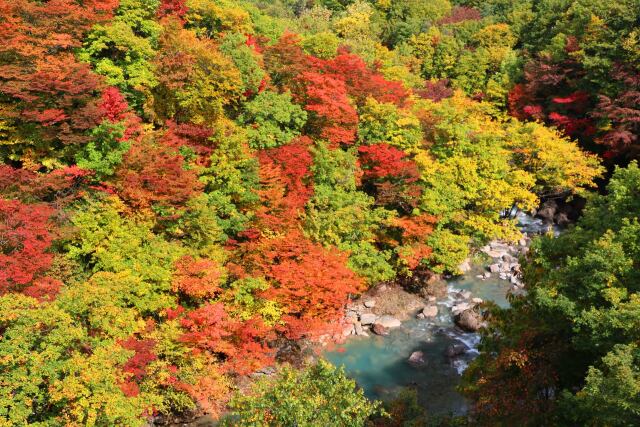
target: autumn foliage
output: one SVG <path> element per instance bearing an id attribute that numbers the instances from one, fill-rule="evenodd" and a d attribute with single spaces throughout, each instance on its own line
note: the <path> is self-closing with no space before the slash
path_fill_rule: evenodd
<path id="1" fill-rule="evenodd" d="M 184 159 L 175 149 L 155 141 L 150 137 L 132 146 L 131 150 L 125 155 L 123 162 L 116 174 L 115 186 L 120 196 L 134 208 L 150 208 L 154 206 L 169 208 L 182 206 L 201 186 L 194 171 L 184 170 Z"/>
<path id="2" fill-rule="evenodd" d="M 560 27 L 568 32 L 542 42 L 522 30 L 546 20 L 517 21 L 543 12 L 492 0 L 482 10 L 443 1 L 319 1 L 315 2 L 198 0 L 0 0 L 0 425 L 147 425 L 157 417 L 221 415 L 234 392 L 266 368 L 290 359 L 285 349 L 307 349 L 343 337 L 344 309 L 351 299 L 379 284 L 410 287 L 438 274 L 453 274 L 474 249 L 497 239 L 518 241 L 516 222 L 502 215 L 506 208 L 536 209 L 541 198 L 574 196 L 591 188 L 603 172 L 597 156 L 584 153 L 584 147 L 601 153 L 610 163 L 637 155 L 639 82 L 634 60 L 637 33 L 626 29 L 633 13 L 600 17 L 598 9 L 565 13 L 556 19 L 596 16 L 600 18 Z M 499 384 L 514 394 L 532 391 L 504 373 L 516 364 L 532 388 L 543 389 L 554 372 L 543 370 L 550 350 L 530 351 L 534 341 L 525 341 L 512 352 L 498 352 L 495 375 L 483 374 L 487 392 L 498 395 Z M 622 60 L 595 60 L 601 46 L 614 46 Z M 339 401 L 364 402 L 351 390 L 339 389 Z M 475 408 L 497 407 L 506 403 L 488 398 Z M 341 413 L 345 425 L 355 425 L 353 414 Z"/>
<path id="3" fill-rule="evenodd" d="M 5 294 L 12 291 L 22 292 L 26 289 L 35 296 L 41 297 L 45 294 L 56 294 L 56 285 L 44 276 L 51 265 L 54 256 L 49 250 L 54 236 L 51 231 L 52 225 L 51 218 L 54 213 L 53 209 L 43 204 L 26 205 L 18 201 L 0 199 L 0 294 Z"/>
<path id="4" fill-rule="evenodd" d="M 288 337 L 298 338 L 304 335 L 330 331 L 333 323 L 338 320 L 349 295 L 359 292 L 363 287 L 363 280 L 345 266 L 346 255 L 320 246 L 309 241 L 298 230 L 292 230 L 284 236 L 266 239 L 247 245 L 243 262 L 246 266 L 248 274 L 265 277 L 271 285 L 262 295 L 277 302 L 284 312 L 283 319 L 285 323 L 283 328 Z"/>

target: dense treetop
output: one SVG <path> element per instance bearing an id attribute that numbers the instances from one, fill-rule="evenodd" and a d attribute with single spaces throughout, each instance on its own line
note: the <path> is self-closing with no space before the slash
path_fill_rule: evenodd
<path id="1" fill-rule="evenodd" d="M 199 411 L 219 417 L 246 375 L 276 362 L 279 345 L 286 341 L 328 339 L 339 330 L 342 311 L 348 299 L 374 285 L 424 274 L 454 273 L 474 249 L 492 239 L 518 240 L 519 233 L 505 209 L 534 209 L 542 199 L 580 195 L 591 198 L 583 220 L 560 240 L 540 240 L 526 277 L 533 291 L 511 311 L 496 314 L 495 333 L 485 339 L 492 352 L 469 374 L 484 381 L 472 392 L 492 399 L 477 402 L 478 416 L 547 417 L 566 406 L 565 423 L 578 423 L 596 412 L 604 424 L 621 424 L 638 416 L 637 402 L 623 396 L 638 387 L 638 340 L 634 335 L 637 270 L 637 166 L 617 170 L 605 196 L 585 196 L 609 166 L 637 157 L 639 144 L 638 1 L 577 1 L 262 0 L 0 0 L 0 375 L 0 425 L 144 425 L 151 416 Z M 345 425 L 362 425 L 375 410 L 342 374 L 323 364 L 301 371 L 283 370 L 276 384 L 258 381 L 248 399 L 233 398 L 234 419 L 260 423 L 338 419 Z M 513 350 L 532 360 L 519 366 L 529 377 L 528 408 L 508 408 L 502 393 L 523 386 L 501 368 Z M 291 396 L 291 403 L 265 413 L 261 406 L 298 385 L 309 384 L 309 396 Z M 312 414 L 299 401 L 308 398 L 324 409 Z M 525 353 L 538 338 L 546 344 L 534 356 Z M 340 405 L 340 419 L 322 403 L 328 400 Z M 540 401 L 540 393 L 552 390 L 554 402 Z M 511 323 L 530 326 L 530 332 L 509 329 Z"/>

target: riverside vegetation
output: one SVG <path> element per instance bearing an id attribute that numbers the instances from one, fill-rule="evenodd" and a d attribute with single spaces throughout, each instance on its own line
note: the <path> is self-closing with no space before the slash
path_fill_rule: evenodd
<path id="1" fill-rule="evenodd" d="M 203 415 L 230 425 L 272 426 L 473 424 L 500 425 L 637 425 L 640 421 L 639 276 L 640 266 L 640 173 L 636 161 L 640 145 L 640 0 L 433 0 L 0 0 L 0 425 L 73 426 L 135 426 L 183 423 Z M 285 350 L 342 336 L 345 307 L 354 297 L 383 284 L 415 290 L 436 276 L 460 274 L 459 267 L 491 241 L 517 242 L 522 237 L 509 210 L 536 211 L 541 215 L 565 223 L 578 219 L 559 238 L 539 237 L 520 261 L 524 287 L 505 309 L 485 304 L 480 355 L 465 372 L 461 389 L 471 400 L 470 412 L 463 418 L 434 420 L 422 412 L 411 395 L 383 404 L 369 401 L 344 372 L 322 361 L 308 365 L 288 358 Z"/>

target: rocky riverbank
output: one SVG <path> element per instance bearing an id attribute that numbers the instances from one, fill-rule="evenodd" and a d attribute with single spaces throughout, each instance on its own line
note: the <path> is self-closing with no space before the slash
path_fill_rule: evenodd
<path id="1" fill-rule="evenodd" d="M 482 299 L 475 296 L 469 291 L 459 291 L 448 294 L 446 282 L 440 278 L 430 280 L 430 292 L 411 293 L 398 285 L 381 285 L 347 305 L 342 323 L 343 327 L 336 341 L 343 341 L 352 336 L 367 337 L 371 335 L 387 335 L 390 329 L 400 327 L 404 321 L 413 318 L 435 320 L 437 316 L 443 315 L 438 305 L 447 305 L 451 309 L 446 311 L 455 325 L 463 332 L 476 332 L 485 325 L 482 313 Z M 526 231 L 518 242 L 512 243 L 493 241 L 481 248 L 480 252 L 489 259 L 484 272 L 475 276 L 484 281 L 493 277 L 511 283 L 510 292 L 519 293 L 524 291 L 521 275 L 520 257 L 526 255 L 529 249 L 530 237 Z M 462 273 L 469 273 L 472 269 L 472 264 L 469 259 L 460 266 Z M 414 356 L 414 363 L 420 357 Z"/>

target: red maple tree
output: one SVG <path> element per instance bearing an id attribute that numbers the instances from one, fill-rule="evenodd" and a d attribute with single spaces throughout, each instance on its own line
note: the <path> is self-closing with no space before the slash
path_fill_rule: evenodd
<path id="1" fill-rule="evenodd" d="M 180 208 L 194 194 L 202 188 L 202 184 L 198 181 L 196 171 L 184 169 L 184 158 L 173 148 L 157 142 L 150 136 L 134 144 L 124 158 L 122 163 L 116 172 L 115 187 L 122 198 L 134 208 L 149 208 L 153 206 Z"/>
<path id="2" fill-rule="evenodd" d="M 240 250 L 239 264 L 244 266 L 247 274 L 266 278 L 272 286 L 261 293 L 263 297 L 277 302 L 284 313 L 283 318 L 286 324 L 279 329 L 288 337 L 294 339 L 326 332 L 332 330 L 340 316 L 350 294 L 355 294 L 363 289 L 364 283 L 362 279 L 346 266 L 348 255 L 337 250 L 325 248 L 307 239 L 298 228 L 293 228 L 283 235 L 246 243 Z"/>
<path id="3" fill-rule="evenodd" d="M 86 140 L 85 132 L 97 124 L 99 115 L 96 105 L 101 87 L 101 79 L 91 72 L 89 65 L 78 62 L 75 58 L 73 50 L 80 46 L 84 35 L 92 26 L 109 18 L 117 5 L 117 0 L 53 0 L 45 2 L 22 0 L 9 1 L 0 0 L 0 40 L 0 91 L 13 107 L 2 110 L 7 117 L 24 122 L 36 124 L 40 139 L 59 140 L 66 144 L 80 143 Z"/>
<path id="4" fill-rule="evenodd" d="M 31 285 L 36 286 L 30 289 L 33 296 L 42 297 L 51 293 L 56 294 L 59 284 L 43 278 L 44 273 L 50 268 L 54 255 L 48 252 L 54 237 L 51 231 L 52 225 L 51 219 L 55 211 L 45 204 L 32 204 L 28 205 L 16 200 L 8 200 L 0 199 L 0 295 L 13 291 L 20 292 Z"/>

